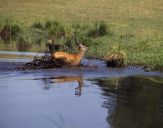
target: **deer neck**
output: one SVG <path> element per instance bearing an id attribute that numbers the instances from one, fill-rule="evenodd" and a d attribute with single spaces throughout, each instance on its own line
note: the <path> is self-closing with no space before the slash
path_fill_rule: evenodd
<path id="1" fill-rule="evenodd" d="M 81 49 L 80 49 L 78 54 L 79 60 L 81 60 L 85 53 L 85 51 Z"/>

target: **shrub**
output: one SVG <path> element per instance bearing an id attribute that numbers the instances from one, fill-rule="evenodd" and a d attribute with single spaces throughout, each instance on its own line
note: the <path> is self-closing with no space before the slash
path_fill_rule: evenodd
<path id="1" fill-rule="evenodd" d="M 126 54 L 123 50 L 120 50 L 118 46 L 114 46 L 112 51 L 111 54 L 109 54 L 106 56 L 104 58 L 108 67 L 110 66 L 113 67 L 121 67 L 125 66 Z"/>
<path id="2" fill-rule="evenodd" d="M 90 46 L 95 45 L 91 38 L 86 37 L 78 34 L 76 33 L 72 33 L 70 32 L 65 34 L 66 46 L 70 49 L 72 50 L 76 48 L 77 45 L 78 47 L 78 44 L 82 43 L 83 45 Z"/>
<path id="3" fill-rule="evenodd" d="M 54 24 L 50 30 L 49 29 L 49 34 L 52 35 L 54 35 L 58 38 L 60 38 L 65 35 L 65 31 L 64 27 L 60 25 L 56 26 L 56 24 L 54 27 Z"/>
<path id="4" fill-rule="evenodd" d="M 41 45 L 41 43 L 43 40 L 44 38 L 45 40 L 45 36 L 44 32 L 36 30 L 34 30 L 30 32 L 31 35 L 30 36 L 31 42 L 37 44 L 37 45 Z"/>
<path id="5" fill-rule="evenodd" d="M 74 29 L 80 29 L 81 28 L 80 24 L 73 24 L 72 27 Z"/>
<path id="6" fill-rule="evenodd" d="M 53 22 L 51 21 L 46 21 L 45 25 L 44 26 L 45 31 L 46 30 L 51 28 L 53 26 Z"/>
<path id="7" fill-rule="evenodd" d="M 96 42 L 95 42 L 91 39 L 87 37 L 82 36 L 78 38 L 78 42 L 79 42 L 86 46 L 91 46 L 96 44 Z"/>
<path id="8" fill-rule="evenodd" d="M 101 23 L 95 23 L 94 28 L 89 31 L 88 33 L 88 37 L 94 37 L 95 38 L 96 37 L 103 36 L 107 34 L 107 25 L 103 22 L 99 22 Z"/>
<path id="9" fill-rule="evenodd" d="M 36 22 L 30 27 L 39 29 L 43 30 L 44 29 L 44 25 L 40 22 L 38 21 Z"/>
<path id="10" fill-rule="evenodd" d="M 0 31 L 0 34 L 2 38 L 2 39 L 7 40 L 11 38 L 9 37 L 13 38 L 14 36 L 18 36 L 18 33 L 19 35 L 22 31 L 21 27 L 17 24 L 7 23 L 2 27 L 1 33 Z"/>
<path id="11" fill-rule="evenodd" d="M 16 45 L 18 50 L 22 52 L 22 51 L 26 51 L 29 50 L 29 49 L 31 46 L 29 42 L 22 37 L 21 36 L 18 40 Z"/>
<path id="12" fill-rule="evenodd" d="M 53 21 L 53 26 L 60 26 L 59 22 L 55 21 Z"/>

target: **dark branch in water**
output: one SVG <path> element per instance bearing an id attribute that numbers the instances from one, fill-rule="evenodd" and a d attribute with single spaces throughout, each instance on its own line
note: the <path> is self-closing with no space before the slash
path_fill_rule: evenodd
<path id="1" fill-rule="evenodd" d="M 22 69 L 24 70 L 37 69 L 44 69 L 57 67 L 57 66 L 53 60 L 52 61 L 51 56 L 46 53 L 45 52 L 44 56 L 40 57 L 36 55 L 33 59 L 33 61 L 31 62 L 29 62 L 24 65 L 23 65 Z"/>

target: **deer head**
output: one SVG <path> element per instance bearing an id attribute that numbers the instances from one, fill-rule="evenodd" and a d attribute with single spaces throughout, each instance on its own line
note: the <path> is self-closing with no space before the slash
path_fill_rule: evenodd
<path id="1" fill-rule="evenodd" d="M 87 51 L 88 48 L 85 46 L 81 44 L 79 44 L 79 50 L 86 51 Z"/>

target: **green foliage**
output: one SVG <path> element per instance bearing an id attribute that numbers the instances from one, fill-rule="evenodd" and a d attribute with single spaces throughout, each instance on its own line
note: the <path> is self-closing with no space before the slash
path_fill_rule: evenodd
<path id="1" fill-rule="evenodd" d="M 62 25 L 58 24 L 60 23 L 56 21 L 52 21 L 48 20 L 49 21 L 46 21 L 44 25 L 44 29 L 47 30 L 54 29 Z"/>
<path id="2" fill-rule="evenodd" d="M 60 23 L 56 21 L 51 22 L 54 24 L 52 25 L 56 27 L 60 26 Z"/>
<path id="3" fill-rule="evenodd" d="M 6 23 L 3 27 L 1 33 L 4 34 L 10 34 L 10 36 L 16 36 L 17 35 L 22 31 L 19 25 L 18 24 Z"/>
<path id="4" fill-rule="evenodd" d="M 21 36 L 18 40 L 16 46 L 17 44 L 17 50 L 20 51 L 28 51 L 31 46 L 30 42 L 27 41 L 29 40 Z"/>
<path id="5" fill-rule="evenodd" d="M 15 24 L 11 25 L 11 35 L 15 36 L 19 34 L 20 34 L 21 30 L 22 31 L 19 25 Z"/>
<path id="6" fill-rule="evenodd" d="M 58 39 L 59 38 L 65 35 L 65 30 L 63 26 L 53 26 L 49 31 L 50 36 L 51 35 L 55 35 Z"/>
<path id="7" fill-rule="evenodd" d="M 40 22 L 35 22 L 32 26 L 33 30 L 32 31 L 33 34 L 32 39 L 35 43 L 36 41 L 36 44 L 40 44 L 42 42 L 43 38 L 56 38 L 58 39 L 64 36 L 65 34 L 65 30 L 64 26 L 62 26 L 59 22 L 55 21 L 53 21 L 47 20 L 44 24 Z"/>
<path id="8" fill-rule="evenodd" d="M 48 21 L 45 22 L 44 29 L 46 29 L 46 30 L 51 28 L 53 26 L 53 22 L 48 20 Z"/>
<path id="9" fill-rule="evenodd" d="M 22 31 L 21 27 L 17 24 L 13 23 L 7 21 L 2 27 L 2 28 L 0 32 L 0 36 L 1 34 L 2 39 L 6 41 L 10 39 L 13 39 L 21 33 Z"/>
<path id="10" fill-rule="evenodd" d="M 64 26 L 63 26 L 57 22 L 55 21 L 51 22 L 53 21 L 49 21 L 45 23 L 45 27 L 44 28 L 48 33 L 49 36 L 55 36 L 56 38 L 60 38 L 65 35 L 65 30 Z"/>
<path id="11" fill-rule="evenodd" d="M 43 30 L 44 28 L 44 26 L 41 22 L 37 21 L 36 23 L 35 21 L 31 27 L 34 28 L 40 29 Z"/>
<path id="12" fill-rule="evenodd" d="M 107 34 L 107 29 L 108 29 L 106 24 L 103 22 L 96 22 L 93 29 L 91 29 L 88 33 L 88 37 L 95 37 L 93 38 L 103 36 Z"/>
<path id="13" fill-rule="evenodd" d="M 31 32 L 30 39 L 31 37 L 31 42 L 37 45 L 41 45 L 41 43 L 44 39 L 45 41 L 45 36 L 44 32 L 36 30 L 34 30 Z"/>

